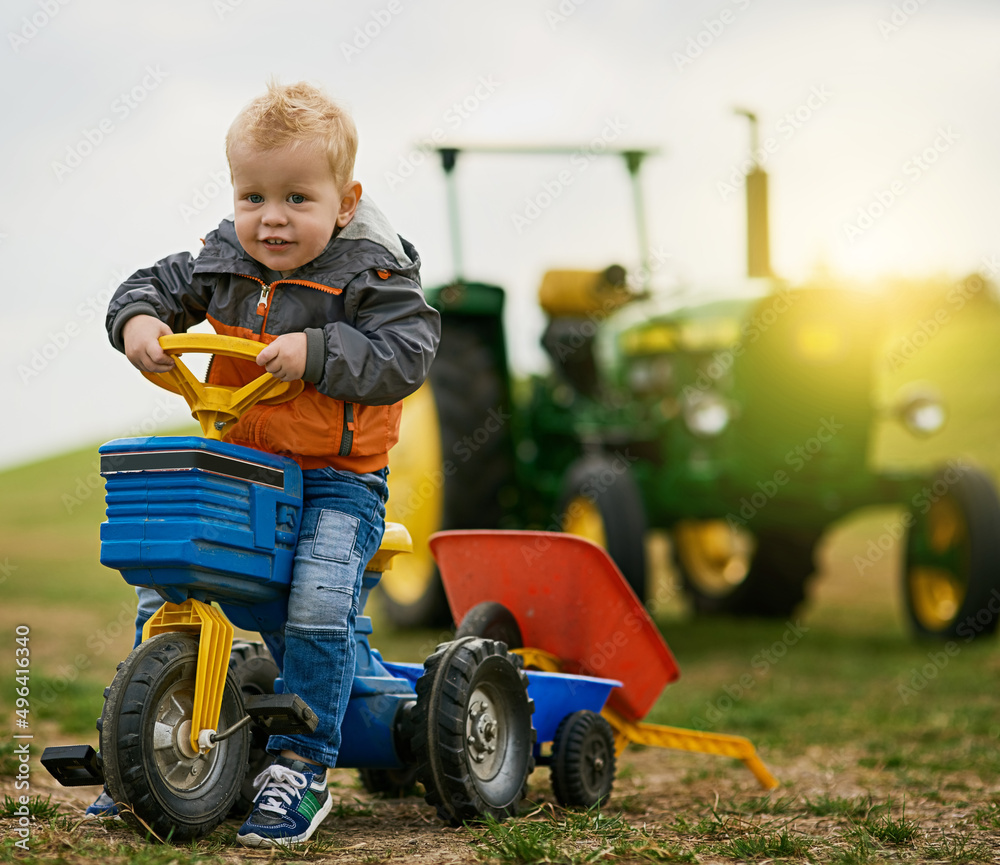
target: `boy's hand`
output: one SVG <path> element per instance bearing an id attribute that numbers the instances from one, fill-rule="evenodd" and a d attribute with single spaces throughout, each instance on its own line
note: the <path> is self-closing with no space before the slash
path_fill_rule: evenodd
<path id="1" fill-rule="evenodd" d="M 126 356 L 135 367 L 146 372 L 157 373 L 165 372 L 174 367 L 174 362 L 161 348 L 158 341 L 160 336 L 172 334 L 172 330 L 167 324 L 152 316 L 141 314 L 130 318 L 123 327 L 122 336 Z"/>
<path id="2" fill-rule="evenodd" d="M 259 353 L 256 359 L 256 363 L 280 380 L 287 382 L 301 379 L 305 371 L 307 352 L 307 338 L 305 333 L 290 333 L 279 336 Z"/>

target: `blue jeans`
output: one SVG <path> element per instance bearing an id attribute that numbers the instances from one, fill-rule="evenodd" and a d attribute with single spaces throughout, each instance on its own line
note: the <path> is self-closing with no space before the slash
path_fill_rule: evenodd
<path id="1" fill-rule="evenodd" d="M 269 737 L 268 750 L 274 754 L 286 749 L 326 766 L 334 766 L 340 749 L 342 722 L 351 693 L 356 661 L 355 627 L 364 568 L 380 545 L 384 530 L 385 506 L 388 497 L 387 468 L 367 475 L 326 468 L 303 471 L 304 492 L 302 521 L 293 568 L 285 629 L 261 634 L 281 672 L 286 692 L 298 694 L 316 713 L 320 721 L 313 734 Z M 136 646 L 141 640 L 141 627 L 163 601 L 153 589 L 138 588 Z"/>

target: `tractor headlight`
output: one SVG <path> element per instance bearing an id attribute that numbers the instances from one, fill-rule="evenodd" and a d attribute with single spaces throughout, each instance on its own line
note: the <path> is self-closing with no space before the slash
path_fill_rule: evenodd
<path id="1" fill-rule="evenodd" d="M 633 393 L 639 394 L 662 393 L 668 390 L 672 382 L 673 372 L 670 359 L 663 356 L 640 357 L 632 360 L 627 373 L 628 388 Z"/>
<path id="2" fill-rule="evenodd" d="M 947 421 L 947 411 L 942 398 L 932 387 L 919 385 L 903 391 L 894 402 L 893 413 L 913 435 L 924 437 L 932 435 L 940 431 Z"/>
<path id="3" fill-rule="evenodd" d="M 685 422 L 691 432 L 697 435 L 705 437 L 712 437 L 721 433 L 727 426 L 731 418 L 730 408 L 726 401 L 719 395 L 710 391 L 695 394 L 686 398 L 683 412 Z"/>

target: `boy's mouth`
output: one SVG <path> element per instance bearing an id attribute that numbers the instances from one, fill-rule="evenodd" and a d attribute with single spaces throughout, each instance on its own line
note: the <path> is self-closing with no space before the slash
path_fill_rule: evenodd
<path id="1" fill-rule="evenodd" d="M 289 242 L 285 240 L 272 238 L 267 238 L 263 241 L 266 245 L 273 246 L 280 246 L 287 245 Z"/>

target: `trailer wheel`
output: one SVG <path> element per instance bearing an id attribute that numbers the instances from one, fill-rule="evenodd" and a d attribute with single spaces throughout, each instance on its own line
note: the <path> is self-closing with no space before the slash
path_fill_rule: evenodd
<path id="1" fill-rule="evenodd" d="M 791 615 L 804 599 L 808 579 L 814 571 L 813 553 L 820 534 L 815 532 L 771 531 L 754 536 L 745 530 L 731 527 L 724 520 L 687 520 L 676 524 L 673 533 L 674 558 L 684 589 L 697 613 L 711 615 L 719 614 L 771 618 L 783 618 Z"/>
<path id="2" fill-rule="evenodd" d="M 931 495 L 925 497 L 927 505 L 912 509 L 903 568 L 903 589 L 908 615 L 913 629 L 918 636 L 948 639 L 988 636 L 996 630 L 998 621 L 994 598 L 1000 583 L 1000 504 L 993 481 L 980 470 L 967 469 L 950 478 L 948 472 L 938 472 L 928 484 Z"/>
<path id="3" fill-rule="evenodd" d="M 600 714 L 587 710 L 579 710 L 563 718 L 554 735 L 551 762 L 551 774 L 554 793 L 559 803 L 565 807 L 578 807 L 589 808 L 602 805 L 611 793 L 616 770 L 616 760 L 614 734 L 610 725 Z"/>
<path id="4" fill-rule="evenodd" d="M 229 669 L 236 678 L 243 698 L 255 695 L 274 694 L 274 680 L 280 676 L 280 671 L 264 644 L 258 641 L 234 640 L 230 657 Z M 251 810 L 256 793 L 253 781 L 275 758 L 267 752 L 268 732 L 255 725 L 251 725 L 251 737 L 247 769 L 238 795 L 229 816 L 235 818 L 245 818 Z"/>
<path id="5" fill-rule="evenodd" d="M 139 644 L 122 664 L 111 685 L 105 705 L 101 735 L 101 748 L 105 778 L 111 798 L 119 805 L 121 817 L 141 835 L 151 830 L 162 840 L 181 844 L 209 834 L 227 815 L 238 797 L 246 770 L 250 735 L 245 727 L 215 745 L 207 754 L 194 753 L 189 741 L 199 643 L 193 636 L 167 632 Z M 221 730 L 233 725 L 244 716 L 243 702 L 235 675 L 228 673 L 219 724 Z"/>
<path id="6" fill-rule="evenodd" d="M 418 778 L 427 790 L 426 801 L 435 806 L 440 817 L 454 825 L 488 816 L 500 821 L 516 813 L 534 764 L 532 755 L 535 735 L 531 722 L 533 704 L 527 694 L 527 677 L 498 642 L 479 638 L 468 637 L 441 644 L 435 653 L 426 659 L 423 674 L 416 683 L 417 701 L 413 711 L 414 733 L 413 744 Z"/>
<path id="7" fill-rule="evenodd" d="M 456 639 L 469 636 L 486 638 L 504 643 L 508 650 L 523 648 L 523 640 L 520 628 L 514 615 L 504 606 L 498 602 L 486 601 L 473 606 L 466 614 L 455 633 Z"/>
<path id="8" fill-rule="evenodd" d="M 359 769 L 359 775 L 363 788 L 370 794 L 391 798 L 400 798 L 413 795 L 417 792 L 417 771 L 415 766 L 401 769 L 377 769 L 365 768 Z"/>
<path id="9" fill-rule="evenodd" d="M 601 453 L 583 457 L 571 465 L 566 476 L 560 501 L 563 530 L 590 540 L 605 548 L 639 599 L 644 602 L 646 596 L 645 513 L 639 489 L 627 468 L 609 455 Z"/>

